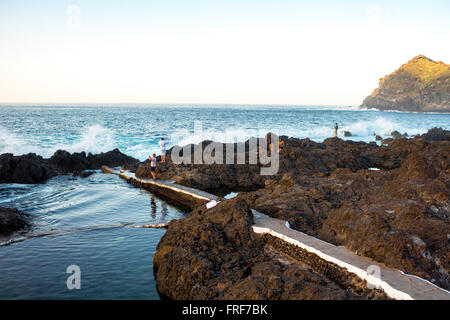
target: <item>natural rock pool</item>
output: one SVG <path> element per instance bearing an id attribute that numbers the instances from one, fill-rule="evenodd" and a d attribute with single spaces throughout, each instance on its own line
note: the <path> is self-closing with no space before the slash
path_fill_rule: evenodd
<path id="1" fill-rule="evenodd" d="M 0 185 L 0 206 L 13 207 L 31 214 L 33 228 L 28 232 L 9 239 L 0 239 L 0 299 L 159 299 L 153 272 L 153 256 L 157 245 L 165 229 L 136 228 L 137 225 L 165 223 L 175 218 L 183 217 L 185 213 L 180 209 L 146 191 L 130 186 L 117 176 L 98 173 L 86 178 L 74 178 L 69 175 L 55 177 L 46 183 L 33 185 L 5 184 Z M 81 289 L 68 289 L 66 282 L 71 275 L 65 272 L 70 264 L 79 266 L 81 273 Z"/>

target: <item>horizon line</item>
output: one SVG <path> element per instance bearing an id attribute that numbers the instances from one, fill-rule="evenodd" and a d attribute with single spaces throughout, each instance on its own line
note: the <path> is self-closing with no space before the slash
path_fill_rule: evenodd
<path id="1" fill-rule="evenodd" d="M 150 104 L 157 105 L 155 104 L 166 105 L 229 105 L 243 105 L 266 106 L 294 106 L 321 107 L 325 106 L 336 107 L 362 107 L 359 103 L 358 105 L 346 104 L 308 104 L 286 103 L 243 103 L 235 102 L 231 103 L 217 102 L 1 102 L 0 100 L 0 105 L 34 105 L 32 104 L 40 105 L 55 105 L 59 104 L 66 105 L 77 105 L 100 104 L 110 104 L 114 105 L 129 104 Z"/>

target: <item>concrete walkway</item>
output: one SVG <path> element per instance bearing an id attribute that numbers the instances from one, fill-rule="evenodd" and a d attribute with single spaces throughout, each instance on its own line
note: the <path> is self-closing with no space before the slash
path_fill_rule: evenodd
<path id="1" fill-rule="evenodd" d="M 288 227 L 286 221 L 275 219 L 254 210 L 253 211 L 255 225 L 253 227 L 254 232 L 259 233 L 267 233 L 315 254 L 325 260 L 333 263 L 353 273 L 374 287 L 382 289 L 390 298 L 413 300 L 411 299 L 426 300 L 434 299 L 441 300 L 450 300 L 450 292 L 447 291 L 417 276 L 406 274 L 398 270 L 392 269 L 364 257 L 358 256 L 344 247 L 340 246 L 336 246 Z"/>
<path id="2" fill-rule="evenodd" d="M 450 292 L 443 289 L 419 277 L 406 274 L 400 271 L 388 267 L 364 257 L 359 256 L 341 246 L 336 246 L 298 231 L 291 229 L 286 221 L 273 218 L 252 209 L 254 219 L 253 232 L 263 234 L 269 234 L 282 240 L 299 247 L 358 276 L 372 286 L 382 290 L 390 297 L 395 299 L 420 300 L 450 300 Z M 141 186 L 168 197 L 175 201 L 179 201 L 193 208 L 217 198 L 216 196 L 200 190 L 179 185 L 171 181 L 163 181 L 137 178 L 134 173 L 114 169 L 107 167 L 102 167 L 102 172 L 116 174 L 131 183 Z"/>
<path id="3" fill-rule="evenodd" d="M 157 180 L 137 178 L 134 173 L 124 170 L 118 170 L 106 166 L 102 166 L 102 172 L 115 174 L 124 179 L 128 182 L 140 187 L 147 189 L 153 193 L 165 197 L 190 209 L 193 209 L 198 206 L 206 203 L 217 198 L 217 196 L 211 194 L 200 190 L 176 184 L 172 181 L 168 180 Z"/>

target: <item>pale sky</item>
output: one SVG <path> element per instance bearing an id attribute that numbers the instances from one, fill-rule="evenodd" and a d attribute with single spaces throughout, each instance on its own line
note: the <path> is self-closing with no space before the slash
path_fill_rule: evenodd
<path id="1" fill-rule="evenodd" d="M 328 105 L 357 105 L 378 86 L 378 79 L 391 72 L 418 54 L 423 54 L 434 60 L 450 61 L 450 1 L 263 1 L 221 1 L 169 0 L 151 1 L 73 0 L 0 0 L 0 102 L 7 103 L 80 103 L 84 102 L 211 103 Z"/>

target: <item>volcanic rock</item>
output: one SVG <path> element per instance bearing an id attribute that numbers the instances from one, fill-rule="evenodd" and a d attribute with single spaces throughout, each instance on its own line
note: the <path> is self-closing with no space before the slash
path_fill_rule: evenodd
<path id="1" fill-rule="evenodd" d="M 447 237 L 450 232 L 449 214 L 450 206 L 450 161 L 450 140 L 429 143 L 423 139 L 394 140 L 387 146 L 379 147 L 376 153 L 368 157 L 372 167 L 382 169 L 378 171 L 371 171 L 364 168 L 354 171 L 344 168 L 338 168 L 329 172 L 329 175 L 284 174 L 281 180 L 267 181 L 264 189 L 246 193 L 240 193 L 238 197 L 244 199 L 255 209 L 273 217 L 287 220 L 293 228 L 337 245 L 343 245 L 361 255 L 390 266 L 427 279 L 445 288 L 450 288 L 450 245 Z"/>
<path id="2" fill-rule="evenodd" d="M 361 298 L 296 263 L 288 264 L 268 253 L 268 248 L 262 237 L 252 232 L 253 216 L 247 203 L 238 199 L 231 199 L 220 203 L 212 209 L 201 206 L 190 213 L 188 217 L 171 221 L 165 234 L 159 243 L 154 258 L 158 291 L 172 299 L 350 299 Z"/>
<path id="3" fill-rule="evenodd" d="M 363 101 L 362 106 L 369 108 L 375 108 L 381 110 L 392 110 L 422 112 L 450 112 L 450 65 L 440 61 L 436 62 L 422 55 L 419 55 L 408 62 L 392 73 L 380 79 L 379 87 L 369 96 Z"/>
<path id="4" fill-rule="evenodd" d="M 30 226 L 25 215 L 25 214 L 14 208 L 8 208 L 0 207 L 0 236 L 6 236 L 11 234 L 14 232 L 22 230 Z"/>
<path id="5" fill-rule="evenodd" d="M 0 155 L 0 183 L 23 183 L 27 184 L 44 182 L 48 179 L 61 174 L 67 174 L 73 172 L 85 175 L 84 171 L 89 169 L 91 170 L 100 169 L 102 165 L 114 167 L 124 165 L 137 167 L 139 161 L 122 153 L 117 149 L 111 151 L 94 155 L 90 154 L 87 157 L 85 152 L 69 154 L 69 152 L 61 150 L 56 151 L 51 158 L 45 159 L 40 156 L 33 153 L 16 157 L 12 154 L 4 154 Z"/>
<path id="6" fill-rule="evenodd" d="M 377 146 L 375 142 L 370 143 L 347 141 L 332 137 L 319 144 L 308 139 L 282 138 L 284 146 L 280 151 L 279 172 L 272 176 L 260 176 L 258 165 L 243 164 L 239 165 L 173 164 L 169 156 L 166 163 L 158 165 L 157 173 L 161 178 L 174 180 L 178 183 L 208 191 L 222 188 L 241 191 L 235 199 L 245 200 L 251 207 L 272 217 L 287 220 L 292 228 L 338 245 L 343 245 L 356 253 L 387 265 L 429 280 L 444 288 L 450 288 L 449 273 L 450 249 L 447 236 L 450 232 L 449 220 L 450 196 L 450 140 L 427 141 L 426 137 L 439 140 L 447 137 L 449 131 L 434 129 L 419 138 L 403 139 L 392 139 L 388 145 Z M 189 219 L 198 218 L 198 224 L 210 225 L 199 217 L 201 209 Z M 140 165 L 136 174 L 149 174 L 145 165 Z M 204 250 L 214 250 L 214 246 L 205 246 Z M 202 297 L 217 296 L 202 293 Z M 202 281 L 201 289 L 207 283 Z M 179 264 L 177 259 L 171 264 Z M 252 191 L 251 186 L 259 188 Z M 375 171 L 368 168 L 380 169 Z"/>

